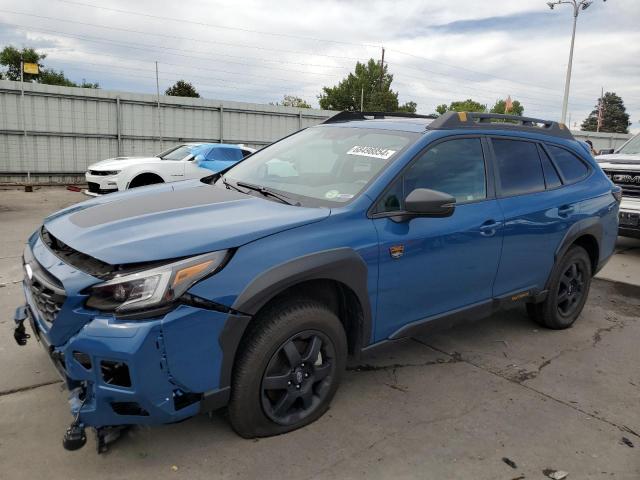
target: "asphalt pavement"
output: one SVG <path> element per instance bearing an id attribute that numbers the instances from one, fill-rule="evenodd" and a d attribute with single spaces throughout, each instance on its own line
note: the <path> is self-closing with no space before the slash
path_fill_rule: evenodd
<path id="1" fill-rule="evenodd" d="M 12 338 L 13 310 L 22 302 L 20 257 L 26 238 L 37 228 L 45 215 L 86 198 L 60 188 L 43 188 L 28 194 L 16 189 L 0 190 L 0 478 L 23 479 L 261 478 L 332 479 L 356 478 L 493 479 L 545 479 L 554 469 L 568 472 L 568 479 L 640 479 L 640 240 L 620 239 L 618 252 L 593 285 L 584 313 L 572 329 L 551 332 L 532 323 L 521 308 L 507 311 L 485 320 L 429 336 L 401 341 L 374 355 L 352 362 L 329 412 L 317 422 L 301 430 L 269 439 L 245 440 L 235 435 L 225 419 L 225 410 L 172 425 L 131 430 L 104 455 L 96 455 L 91 439 L 81 451 L 69 452 L 62 449 L 62 436 L 70 421 L 65 391 L 41 346 L 33 340 L 25 347 L 18 347 Z"/>

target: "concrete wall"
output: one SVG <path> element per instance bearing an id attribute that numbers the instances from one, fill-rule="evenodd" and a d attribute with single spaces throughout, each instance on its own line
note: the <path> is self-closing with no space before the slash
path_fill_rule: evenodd
<path id="1" fill-rule="evenodd" d="M 116 156 L 149 155 L 155 154 L 179 142 L 194 141 L 241 143 L 258 148 L 302 128 L 319 123 L 336 112 L 311 109 L 302 109 L 249 103 L 160 96 L 160 117 L 156 96 L 132 93 L 31 84 L 25 83 L 24 108 L 24 122 L 22 113 L 20 83 L 0 80 L 0 182 L 24 181 L 26 172 L 30 172 L 34 182 L 74 182 L 90 163 Z"/>
<path id="2" fill-rule="evenodd" d="M 582 141 L 591 140 L 596 150 L 607 149 L 612 148 L 616 149 L 623 145 L 628 140 L 634 136 L 630 134 L 622 134 L 602 133 L 578 131 L 572 131 L 575 138 Z"/>

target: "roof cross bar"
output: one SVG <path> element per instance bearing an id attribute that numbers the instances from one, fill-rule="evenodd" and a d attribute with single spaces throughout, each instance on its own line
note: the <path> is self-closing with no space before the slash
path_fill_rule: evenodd
<path id="1" fill-rule="evenodd" d="M 438 117 L 434 115 L 421 115 L 405 112 L 370 112 L 348 111 L 342 111 L 322 122 L 324 124 L 361 120 L 381 119 L 390 118 L 410 118 L 433 119 Z"/>
<path id="2" fill-rule="evenodd" d="M 470 129 L 484 129 L 518 131 L 524 131 L 532 133 L 540 133 L 566 139 L 575 140 L 569 129 L 562 123 L 534 118 L 513 115 L 473 112 L 448 112 L 439 117 L 426 127 L 429 130 Z"/>

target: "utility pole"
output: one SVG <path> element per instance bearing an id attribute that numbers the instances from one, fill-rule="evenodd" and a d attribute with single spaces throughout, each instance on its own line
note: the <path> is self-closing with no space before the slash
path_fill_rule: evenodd
<path id="1" fill-rule="evenodd" d="M 601 126 L 602 128 L 604 109 L 604 90 L 602 86 L 601 91 L 601 96 L 598 103 L 598 107 L 597 128 L 596 132 L 600 132 Z"/>
<path id="2" fill-rule="evenodd" d="M 558 0 L 546 2 L 547 4 L 552 11 L 556 5 L 567 4 L 571 5 L 573 8 L 573 19 L 572 34 L 569 58 L 566 75 L 562 109 L 561 122 L 566 124 L 569 94 L 571 80 L 573 56 L 574 52 L 575 37 L 578 17 L 581 10 L 586 10 L 593 2 L 593 0 Z"/>
<path id="3" fill-rule="evenodd" d="M 21 117 L 23 130 L 22 161 L 23 166 L 26 168 L 27 174 L 27 183 L 25 186 L 25 192 L 31 192 L 32 190 L 30 172 L 30 168 L 27 164 L 27 155 L 26 151 L 28 143 L 27 140 L 27 134 L 26 119 L 25 106 L 24 83 L 24 57 L 21 53 L 20 68 L 21 101 Z"/>
<path id="4" fill-rule="evenodd" d="M 156 80 L 157 94 L 157 101 L 158 123 L 158 129 L 159 147 L 159 151 L 163 150 L 162 149 L 162 136 L 161 113 L 160 99 L 159 84 L 158 67 L 158 63 L 156 60 L 155 65 Z"/>
<path id="5" fill-rule="evenodd" d="M 385 51 L 384 47 L 382 47 L 381 56 L 381 61 L 380 80 L 380 90 L 382 93 L 383 89 L 383 85 L 384 67 L 384 59 Z"/>

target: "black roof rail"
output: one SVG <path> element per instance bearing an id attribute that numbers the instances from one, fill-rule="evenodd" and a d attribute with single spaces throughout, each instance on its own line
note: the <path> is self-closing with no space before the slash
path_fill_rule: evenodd
<path id="1" fill-rule="evenodd" d="M 404 112 L 370 112 L 348 111 L 342 111 L 322 122 L 324 124 L 336 123 L 341 122 L 360 120 L 381 119 L 398 117 L 401 118 L 410 118 L 433 119 L 439 118 L 435 115 L 421 115 Z"/>
<path id="2" fill-rule="evenodd" d="M 572 140 L 575 139 L 569 129 L 562 123 L 546 120 L 512 115 L 474 112 L 447 112 L 431 123 L 427 126 L 427 130 L 461 129 L 467 129 L 471 128 L 482 129 L 491 128 L 489 129 L 516 131 L 524 131 L 532 133 L 542 133 L 546 135 Z"/>

